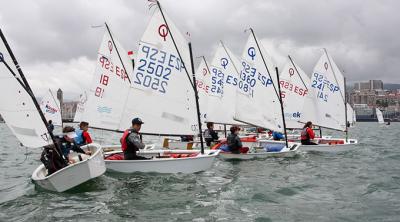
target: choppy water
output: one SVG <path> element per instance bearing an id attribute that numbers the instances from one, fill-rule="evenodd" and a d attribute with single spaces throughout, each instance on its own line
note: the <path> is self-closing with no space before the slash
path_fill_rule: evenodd
<path id="1" fill-rule="evenodd" d="M 218 160 L 210 171 L 189 175 L 131 174 L 131 175 L 107 173 L 66 193 L 52 193 L 37 188 L 30 180 L 31 173 L 39 164 L 40 150 L 29 150 L 19 147 L 18 143 L 4 124 L 0 124 L 0 221 L 400 221 L 400 151 L 399 142 L 400 124 L 394 122 L 389 128 L 379 127 L 377 123 L 358 123 L 356 127 L 350 129 L 352 137 L 359 139 L 358 149 L 338 154 L 314 153 L 303 153 L 292 159 L 273 159 L 229 162 Z M 118 135 L 96 131 L 96 138 L 106 142 L 117 142 Z"/>

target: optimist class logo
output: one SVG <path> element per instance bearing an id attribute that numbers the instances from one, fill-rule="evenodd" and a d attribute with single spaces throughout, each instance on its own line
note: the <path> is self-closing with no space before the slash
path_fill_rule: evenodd
<path id="1" fill-rule="evenodd" d="M 167 25 L 165 24 L 163 24 L 159 26 L 158 31 L 159 35 L 165 40 L 163 41 L 166 41 L 166 37 L 167 37 L 169 32 L 168 29 Z"/>
<path id="2" fill-rule="evenodd" d="M 291 68 L 289 70 L 290 77 L 292 77 L 294 74 L 294 70 L 295 69 Z"/>

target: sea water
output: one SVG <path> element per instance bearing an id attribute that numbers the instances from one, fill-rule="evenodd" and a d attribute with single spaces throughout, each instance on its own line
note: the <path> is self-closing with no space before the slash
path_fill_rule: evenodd
<path id="1" fill-rule="evenodd" d="M 40 149 L 27 149 L 20 146 L 5 124 L 0 124 L 0 221 L 227 221 L 400 221 L 400 123 L 393 123 L 389 127 L 381 126 L 376 123 L 357 123 L 355 127 L 350 128 L 350 137 L 359 139 L 359 144 L 350 151 L 335 154 L 314 152 L 300 152 L 295 158 L 273 158 L 244 161 L 225 161 L 218 159 L 208 171 L 194 174 L 146 174 L 142 173 L 128 174 L 107 173 L 64 193 L 49 192 L 34 185 L 30 178 L 32 172 L 39 165 Z M 96 141 L 106 144 L 117 144 L 120 135 L 113 133 L 93 130 L 91 132 Z M 160 137 L 143 137 L 148 142 L 160 142 Z M 323 132 L 327 134 L 344 136 L 333 132 Z"/>

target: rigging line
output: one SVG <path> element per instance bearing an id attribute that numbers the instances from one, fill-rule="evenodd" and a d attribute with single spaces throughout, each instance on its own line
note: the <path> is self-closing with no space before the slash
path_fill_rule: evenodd
<path id="1" fill-rule="evenodd" d="M 211 74 L 207 61 L 206 62 L 205 56 L 200 56 L 203 58 L 203 62 L 204 61 L 209 74 Z"/>
<path id="2" fill-rule="evenodd" d="M 179 58 L 180 58 L 183 65 L 184 66 L 187 77 L 191 85 L 193 90 L 195 90 L 195 86 L 191 79 L 191 78 L 187 69 L 187 67 L 184 61 L 183 60 L 174 38 L 164 14 L 160 4 L 158 0 L 157 1 L 157 5 L 160 11 L 164 21 L 167 27 L 167 29 L 170 33 L 172 41 L 178 54 Z"/>
<path id="3" fill-rule="evenodd" d="M 109 28 L 108 24 L 105 21 L 105 25 L 110 36 L 113 44 L 115 48 L 120 61 L 125 71 L 125 73 L 128 79 L 129 83 L 131 83 L 128 73 L 127 69 L 125 67 L 119 52 L 118 49 L 118 48 L 115 43 L 114 39 Z"/>
<path id="4" fill-rule="evenodd" d="M 337 80 L 336 75 L 334 70 L 329 56 L 327 52 L 326 48 L 323 48 L 324 51 L 326 55 L 331 69 L 335 79 L 337 85 L 339 85 L 338 81 Z M 345 98 L 343 96 L 342 90 L 340 90 L 340 92 L 342 99 L 344 102 L 345 103 L 346 103 Z M 346 87 L 346 85 L 343 86 Z M 343 90 L 345 90 L 344 88 Z"/>
<path id="5" fill-rule="evenodd" d="M 295 68 L 296 72 L 300 78 L 303 84 L 306 89 L 307 91 L 308 89 L 306 85 L 303 80 L 303 79 L 298 70 L 292 59 L 290 55 L 288 55 L 288 57 L 290 61 L 294 68 Z"/>
<path id="6" fill-rule="evenodd" d="M 262 59 L 266 69 L 267 69 L 267 72 L 273 84 L 274 90 L 278 99 L 280 99 L 280 95 L 279 95 L 273 80 L 268 67 L 265 60 L 263 55 L 262 53 L 256 37 L 252 28 L 250 28 L 250 30 L 255 41 L 258 49 L 260 53 Z"/>

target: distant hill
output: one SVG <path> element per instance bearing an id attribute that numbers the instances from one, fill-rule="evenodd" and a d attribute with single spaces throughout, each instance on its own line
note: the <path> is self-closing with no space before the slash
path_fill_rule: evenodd
<path id="1" fill-rule="evenodd" d="M 389 90 L 393 90 L 400 89 L 400 84 L 384 84 L 384 89 Z"/>

